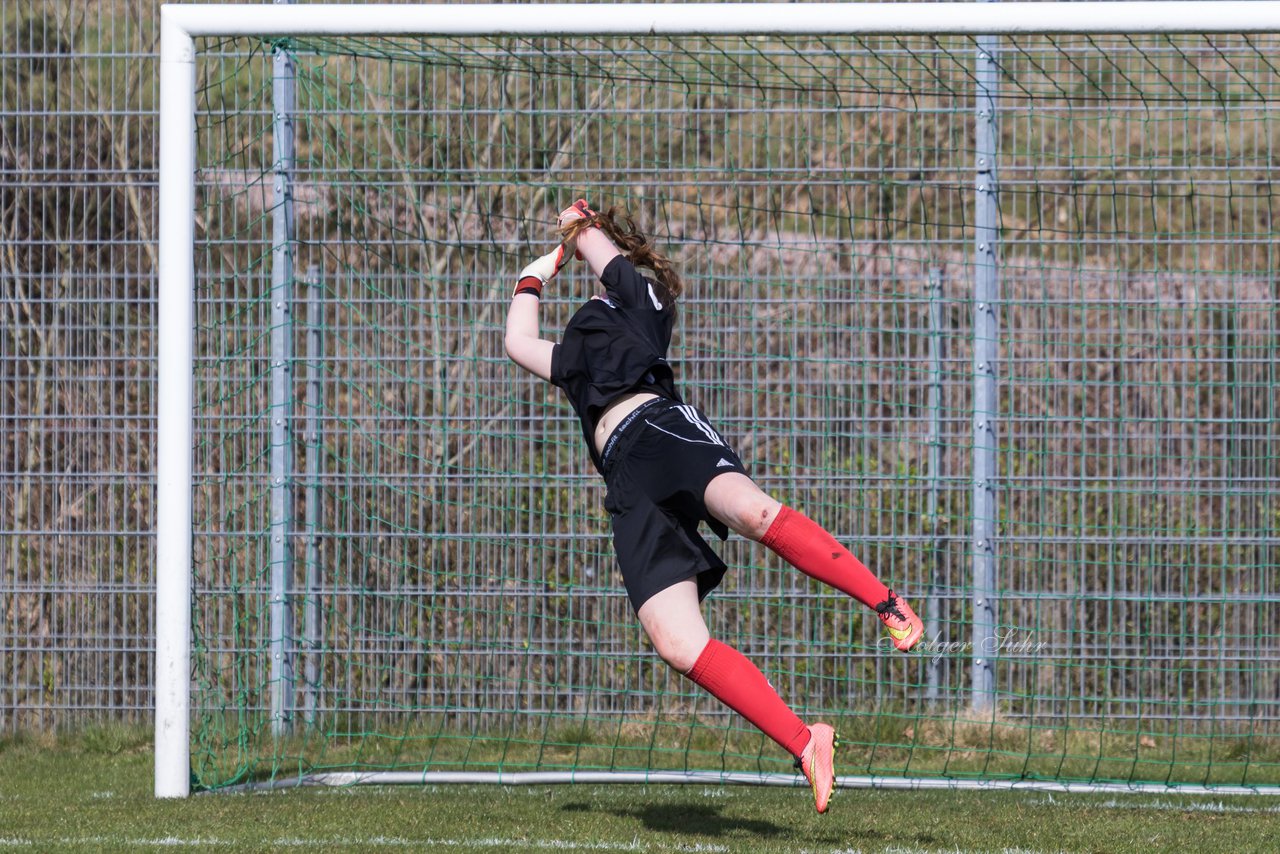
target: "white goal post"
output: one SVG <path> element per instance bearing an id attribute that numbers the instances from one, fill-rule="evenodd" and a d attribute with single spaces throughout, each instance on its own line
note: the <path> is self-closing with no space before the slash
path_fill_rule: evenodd
<path id="1" fill-rule="evenodd" d="M 162 5 L 161 12 L 159 187 L 159 290 L 156 531 L 155 797 L 186 797 L 190 791 L 190 706 L 192 671 L 193 348 L 195 240 L 196 39 L 208 37 L 369 36 L 852 35 L 926 34 L 930 35 L 1280 33 L 1280 0 L 1252 2 L 1193 2 L 914 3 L 475 5 Z"/>

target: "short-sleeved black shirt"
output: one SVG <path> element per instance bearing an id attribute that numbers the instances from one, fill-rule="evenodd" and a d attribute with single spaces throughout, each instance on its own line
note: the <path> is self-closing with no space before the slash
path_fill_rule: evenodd
<path id="1" fill-rule="evenodd" d="M 593 443 L 594 428 L 601 412 L 619 396 L 637 390 L 651 391 L 678 402 L 683 402 L 675 389 L 673 372 L 666 360 L 674 323 L 674 308 L 660 303 L 651 284 L 624 255 L 612 259 L 601 275 L 607 299 L 591 299 L 573 315 L 551 357 L 551 382 L 565 391 L 580 421 L 593 463 L 603 474 L 603 465 Z"/>

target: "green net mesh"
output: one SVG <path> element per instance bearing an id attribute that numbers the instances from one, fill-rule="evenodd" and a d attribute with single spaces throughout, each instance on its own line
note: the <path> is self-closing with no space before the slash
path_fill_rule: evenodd
<path id="1" fill-rule="evenodd" d="M 701 771 L 793 774 L 790 756 L 660 662 L 644 639 L 616 576 L 600 482 L 560 392 L 523 374 L 503 356 L 502 327 L 515 272 L 553 244 L 554 211 L 578 196 L 627 206 L 678 262 L 688 283 L 672 357 L 682 389 L 731 438 L 762 488 L 820 521 L 922 612 L 928 628 L 920 652 L 903 656 L 886 647 L 872 614 L 737 537 L 722 546 L 732 571 L 704 609 L 713 635 L 747 653 L 804 718 L 831 720 L 842 734 L 839 773 L 907 777 L 1253 784 L 1280 782 L 1280 445 L 1275 404 L 1280 325 L 1272 232 L 1279 79 L 1272 37 L 1002 38 L 998 52 L 999 394 L 996 500 L 997 632 L 976 638 L 972 623 L 973 367 L 976 42 L 960 38 L 412 39 L 203 42 L 199 64 L 194 775 L 203 788 L 327 771 Z M 273 288 L 273 164 L 272 49 L 289 51 L 297 75 L 289 289 Z M 542 323 L 552 337 L 595 285 L 572 267 L 548 288 Z M 970 680 L 975 657 L 995 660 L 994 711 L 975 712 Z M 271 623 L 273 565 L 289 582 L 284 630 Z M 272 518 L 272 471 L 287 467 L 288 513 Z M 273 331 L 290 345 L 285 365 L 272 356 Z M 283 567 L 271 541 L 280 535 L 291 548 Z"/>

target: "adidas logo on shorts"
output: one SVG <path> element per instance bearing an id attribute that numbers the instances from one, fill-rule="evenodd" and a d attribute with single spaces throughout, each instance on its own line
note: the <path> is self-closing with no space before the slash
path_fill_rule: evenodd
<path id="1" fill-rule="evenodd" d="M 718 462 L 716 467 L 733 467 L 733 463 L 728 460 L 722 457 Z"/>

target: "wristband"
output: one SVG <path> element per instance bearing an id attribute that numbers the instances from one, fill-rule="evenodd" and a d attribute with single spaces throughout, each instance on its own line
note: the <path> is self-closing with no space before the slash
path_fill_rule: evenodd
<path id="1" fill-rule="evenodd" d="M 521 270 L 513 296 L 522 292 L 528 292 L 540 297 L 542 289 L 546 282 L 554 278 L 565 262 L 565 246 L 563 242 L 550 252 L 537 259 Z"/>
<path id="2" fill-rule="evenodd" d="M 522 294 L 531 294 L 540 299 L 544 282 L 536 276 L 524 276 L 518 282 L 512 297 Z"/>

